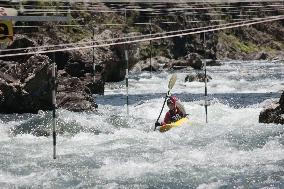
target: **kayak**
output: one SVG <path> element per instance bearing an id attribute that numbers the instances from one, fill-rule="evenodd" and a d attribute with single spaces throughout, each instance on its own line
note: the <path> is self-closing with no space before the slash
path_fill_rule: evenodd
<path id="1" fill-rule="evenodd" d="M 188 118 L 186 117 L 183 118 L 175 122 L 168 124 L 162 125 L 159 129 L 160 132 L 165 132 L 171 129 L 172 128 L 181 126 L 185 125 L 189 125 L 190 123 Z"/>

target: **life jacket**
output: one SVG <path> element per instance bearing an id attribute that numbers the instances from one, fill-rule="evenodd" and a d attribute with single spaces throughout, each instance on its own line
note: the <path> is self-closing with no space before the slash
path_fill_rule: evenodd
<path id="1" fill-rule="evenodd" d="M 186 114 L 185 110 L 183 106 L 179 100 L 176 96 L 170 96 L 168 100 L 167 99 L 167 103 L 169 101 L 173 104 L 174 104 L 175 109 L 174 110 L 170 110 L 166 113 L 163 124 L 166 124 L 178 121 L 180 119 L 186 116 Z"/>
<path id="2" fill-rule="evenodd" d="M 175 110 L 174 108 L 174 111 L 169 110 L 169 118 L 170 122 L 175 122 L 179 120 L 184 117 L 184 114 L 176 108 Z"/>

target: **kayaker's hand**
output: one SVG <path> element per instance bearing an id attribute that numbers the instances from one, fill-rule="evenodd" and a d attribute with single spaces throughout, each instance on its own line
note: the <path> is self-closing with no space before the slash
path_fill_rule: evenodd
<path id="1" fill-rule="evenodd" d="M 161 123 L 157 122 L 155 124 L 156 127 L 161 126 Z"/>

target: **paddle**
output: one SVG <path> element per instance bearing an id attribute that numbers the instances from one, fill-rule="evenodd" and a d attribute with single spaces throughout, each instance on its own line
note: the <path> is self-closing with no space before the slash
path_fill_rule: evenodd
<path id="1" fill-rule="evenodd" d="M 159 120 L 161 115 L 164 108 L 164 106 L 166 102 L 168 95 L 169 97 L 170 91 L 173 87 L 177 79 L 177 75 L 175 74 L 173 74 L 169 81 L 168 86 L 168 91 L 165 97 L 163 105 L 159 115 L 156 121 L 157 123 Z M 157 126 L 155 124 L 154 131 L 155 131 Z"/>

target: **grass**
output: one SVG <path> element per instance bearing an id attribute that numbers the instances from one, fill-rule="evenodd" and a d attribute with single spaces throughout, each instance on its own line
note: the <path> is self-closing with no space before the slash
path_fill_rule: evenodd
<path id="1" fill-rule="evenodd" d="M 254 44 L 250 42 L 244 42 L 242 41 L 238 38 L 232 34 L 224 34 L 220 37 L 222 38 L 226 41 L 230 43 L 231 45 L 232 46 L 238 49 L 242 52 L 249 53 L 254 52 L 259 50 L 259 47 L 258 47 Z"/>

